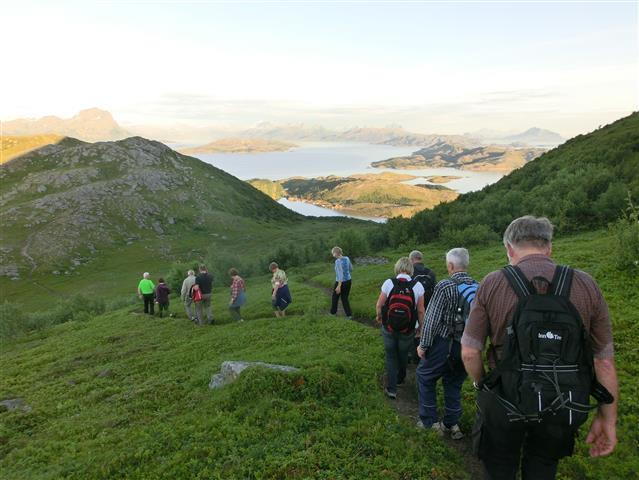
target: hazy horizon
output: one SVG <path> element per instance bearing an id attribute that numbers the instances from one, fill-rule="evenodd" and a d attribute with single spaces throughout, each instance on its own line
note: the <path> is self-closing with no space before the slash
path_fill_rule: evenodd
<path id="1" fill-rule="evenodd" d="M 555 131 L 566 137 L 589 131 L 639 109 L 639 47 L 638 8 L 636 2 L 422 2 L 226 2 L 222 1 L 116 2 L 27 1 L 4 6 L 3 45 L 13 45 L 5 54 L 4 64 L 19 66 L 14 75 L 4 75 L 0 96 L 2 120 L 53 115 L 66 118 L 94 105 L 109 111 L 124 128 L 132 125 L 245 128 L 263 121 L 278 124 L 304 123 L 338 130 L 354 126 L 383 127 L 393 124 L 420 133 L 460 134 L 479 130 L 522 131 L 534 126 Z"/>

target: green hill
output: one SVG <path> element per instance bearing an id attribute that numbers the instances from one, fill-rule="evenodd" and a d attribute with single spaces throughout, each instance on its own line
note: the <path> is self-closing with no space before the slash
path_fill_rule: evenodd
<path id="1" fill-rule="evenodd" d="M 0 387 L 2 399 L 21 398 L 26 408 L 0 413 L 0 468 L 4 479 L 211 478 L 427 478 L 452 479 L 475 478 L 466 458 L 434 434 L 415 429 L 413 420 L 384 398 L 380 384 L 383 367 L 383 348 L 377 331 L 365 325 L 323 315 L 330 299 L 318 285 L 332 286 L 332 265 L 327 262 L 289 271 L 294 302 L 286 320 L 273 320 L 269 302 L 269 282 L 266 276 L 248 279 L 248 298 L 244 324 L 232 323 L 226 310 L 227 290 L 216 289 L 213 302 L 218 326 L 197 329 L 185 319 L 177 302 L 170 307 L 178 319 L 151 319 L 140 314 L 141 306 L 131 307 L 92 318 L 84 318 L 2 343 Z M 559 479 L 631 478 L 639 467 L 636 446 L 639 438 L 636 426 L 639 357 L 636 347 L 639 304 L 629 276 L 615 269 L 610 234 L 599 232 L 557 239 L 554 246 L 556 260 L 578 266 L 596 277 L 608 302 L 613 319 L 621 392 L 618 450 L 610 457 L 589 460 L 582 432 L 574 457 L 561 461 Z M 392 264 L 355 267 L 352 297 L 355 317 L 370 318 L 381 283 L 392 271 Z M 257 369 L 244 372 L 237 382 L 214 392 L 206 386 L 224 360 L 263 361 L 300 367 L 300 373 L 284 374 Z M 471 273 L 478 278 L 504 263 L 503 247 L 498 242 L 471 252 Z M 420 247 L 440 278 L 445 275 L 443 257 L 446 245 L 431 244 Z M 463 391 L 464 413 L 461 426 L 467 433 L 472 425 L 474 402 L 473 390 L 467 381 Z M 406 254 L 405 249 L 381 253 L 391 260 Z M 413 400 L 416 394 L 408 385 L 399 395 Z M 399 455 L 394 445 L 402 445 Z"/>
<path id="2" fill-rule="evenodd" d="M 389 235 L 392 243 L 398 244 L 415 237 L 421 242 L 433 240 L 440 237 L 465 239 L 470 243 L 501 234 L 512 219 L 527 214 L 548 216 L 561 232 L 581 231 L 603 226 L 617 218 L 626 206 L 628 191 L 634 199 L 639 198 L 639 113 L 635 113 L 589 134 L 577 136 L 480 191 L 462 195 L 456 200 L 419 213 L 409 220 L 399 219 L 389 222 Z"/>
<path id="3" fill-rule="evenodd" d="M 0 166 L 0 213 L 3 223 L 0 241 L 1 279 L 2 299 L 27 300 L 29 305 L 45 305 L 59 293 L 78 292 L 97 293 L 102 296 L 133 291 L 135 280 L 143 271 L 151 271 L 156 278 L 167 272 L 173 263 L 240 257 L 244 266 L 251 261 L 270 256 L 283 244 L 332 236 L 339 227 L 363 224 L 349 219 L 314 220 L 305 218 L 280 205 L 246 183 L 200 160 L 180 154 L 160 143 L 136 137 L 115 142 L 87 143 L 68 138 L 56 144 L 38 149 Z M 34 281 L 39 295 L 33 295 Z"/>

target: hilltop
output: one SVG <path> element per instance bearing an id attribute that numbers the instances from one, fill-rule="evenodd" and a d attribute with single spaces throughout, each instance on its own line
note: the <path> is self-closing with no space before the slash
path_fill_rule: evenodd
<path id="1" fill-rule="evenodd" d="M 507 146 L 494 145 L 478 147 L 474 147 L 439 139 L 435 139 L 433 143 L 415 152 L 411 156 L 400 157 L 374 162 L 370 164 L 375 168 L 408 169 L 416 169 L 446 167 L 477 171 L 490 171 L 509 172 L 522 166 L 542 154 L 545 150 L 536 148 L 515 148 Z"/>
<path id="2" fill-rule="evenodd" d="M 380 217 L 385 218 L 399 216 L 409 217 L 425 208 L 431 208 L 440 203 L 453 200 L 459 195 L 454 191 L 441 185 L 425 184 L 412 185 L 405 182 L 421 178 L 411 175 L 388 173 L 361 174 L 344 177 L 332 176 L 312 178 L 292 178 L 274 181 L 257 179 L 248 181 L 254 186 L 273 198 L 278 199 L 284 197 L 294 201 L 303 201 L 350 214 L 371 217 Z"/>
<path id="3" fill-rule="evenodd" d="M 3 135 L 32 135 L 53 134 L 72 137 L 87 141 L 115 140 L 124 138 L 130 135 L 120 127 L 111 114 L 107 111 L 96 108 L 89 108 L 81 111 L 71 118 L 63 119 L 56 116 L 48 116 L 37 119 L 19 119 L 2 122 Z"/>
<path id="4" fill-rule="evenodd" d="M 287 151 L 298 146 L 292 143 L 274 140 L 256 139 L 224 138 L 199 146 L 178 150 L 182 153 L 187 154 L 216 153 L 259 153 Z"/>

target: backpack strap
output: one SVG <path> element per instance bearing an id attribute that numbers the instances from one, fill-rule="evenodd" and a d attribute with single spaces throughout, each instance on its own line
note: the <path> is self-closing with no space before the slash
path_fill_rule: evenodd
<path id="1" fill-rule="evenodd" d="M 570 294 L 571 286 L 574 274 L 574 270 L 567 266 L 563 265 L 557 265 L 554 276 L 551 282 L 553 289 L 553 294 L 567 298 L 568 298 Z"/>
<path id="2" fill-rule="evenodd" d="M 513 290 L 517 295 L 519 299 L 523 298 L 532 294 L 534 292 L 531 288 L 530 283 L 518 266 L 507 265 L 502 270 L 510 285 Z"/>

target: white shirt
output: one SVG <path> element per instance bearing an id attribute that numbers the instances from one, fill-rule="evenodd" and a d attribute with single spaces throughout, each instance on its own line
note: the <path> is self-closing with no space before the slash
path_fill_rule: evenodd
<path id="1" fill-rule="evenodd" d="M 425 292 L 423 286 L 420 282 L 416 282 L 413 287 L 413 291 L 415 298 L 415 306 L 418 303 L 420 298 L 423 297 Z M 392 280 L 388 279 L 382 284 L 381 290 L 388 298 L 393 288 L 393 284 Z M 395 278 L 400 279 L 404 279 L 410 282 L 412 278 L 406 274 L 400 274 Z"/>

